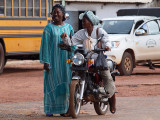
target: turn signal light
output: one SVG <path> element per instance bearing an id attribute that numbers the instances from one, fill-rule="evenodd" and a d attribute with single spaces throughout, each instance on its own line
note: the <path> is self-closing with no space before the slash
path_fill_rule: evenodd
<path id="1" fill-rule="evenodd" d="M 91 64 L 89 65 L 93 64 L 93 60 L 91 59 L 89 59 L 88 62 L 88 64 Z"/>
<path id="2" fill-rule="evenodd" d="M 66 61 L 68 64 L 71 63 L 71 59 L 67 59 Z"/>

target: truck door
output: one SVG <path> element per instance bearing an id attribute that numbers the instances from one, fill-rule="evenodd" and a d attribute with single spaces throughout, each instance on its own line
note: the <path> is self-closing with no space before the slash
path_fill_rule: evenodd
<path id="1" fill-rule="evenodd" d="M 136 59 L 139 60 L 154 60 L 158 59 L 160 46 L 160 36 L 159 32 L 160 34 L 159 26 L 157 22 L 157 20 L 153 20 L 151 21 L 150 21 L 144 24 L 139 28 L 137 29 L 139 30 L 143 30 L 144 32 L 143 34 L 139 35 L 135 35 L 135 45 Z"/>

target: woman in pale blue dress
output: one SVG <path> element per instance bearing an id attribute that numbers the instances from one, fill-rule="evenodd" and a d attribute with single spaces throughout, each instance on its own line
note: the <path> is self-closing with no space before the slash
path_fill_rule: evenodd
<path id="1" fill-rule="evenodd" d="M 54 6 L 53 6 L 51 14 L 52 14 L 52 17 L 53 23 L 49 23 L 44 29 L 41 42 L 40 57 L 40 62 L 45 65 L 44 66 L 44 111 L 46 114 L 46 116 L 53 116 L 53 114 L 63 114 L 67 112 L 69 105 L 69 85 L 71 81 L 71 75 L 70 64 L 67 64 L 66 61 L 70 56 L 71 53 L 65 50 L 61 50 L 58 46 L 58 44 L 62 40 L 60 36 L 64 32 L 69 36 L 74 33 L 72 26 L 63 22 L 65 19 L 65 11 L 64 7 L 58 4 Z"/>

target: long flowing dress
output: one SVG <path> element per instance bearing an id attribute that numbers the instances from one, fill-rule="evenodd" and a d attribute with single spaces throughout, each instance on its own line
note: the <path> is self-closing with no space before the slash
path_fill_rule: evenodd
<path id="1" fill-rule="evenodd" d="M 61 50 L 58 46 L 58 42 L 59 44 L 62 40 L 60 36 L 63 32 L 67 33 L 68 37 L 72 31 L 72 36 L 74 32 L 72 26 L 68 24 L 64 24 L 63 26 L 57 26 L 51 23 L 47 25 L 46 26 L 44 29 L 41 42 L 40 57 L 40 61 L 42 64 L 47 63 L 49 64 L 49 71 L 44 70 L 44 112 L 47 114 L 62 114 L 67 112 L 69 105 L 69 85 L 71 81 L 71 75 L 70 64 L 67 64 L 66 61 L 70 56 L 70 52 L 69 52 L 65 50 Z"/>

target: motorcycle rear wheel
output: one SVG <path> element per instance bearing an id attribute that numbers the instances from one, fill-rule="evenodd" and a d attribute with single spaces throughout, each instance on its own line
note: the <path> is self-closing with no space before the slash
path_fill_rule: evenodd
<path id="1" fill-rule="evenodd" d="M 94 108 L 97 114 L 100 115 L 105 115 L 108 109 L 108 103 L 107 105 L 101 102 L 94 102 Z"/>
<path id="2" fill-rule="evenodd" d="M 72 80 L 71 84 L 70 85 L 70 95 L 69 108 L 70 114 L 72 117 L 73 118 L 77 118 L 80 112 L 81 107 L 80 92 L 80 85 L 79 85 L 77 80 Z"/>

